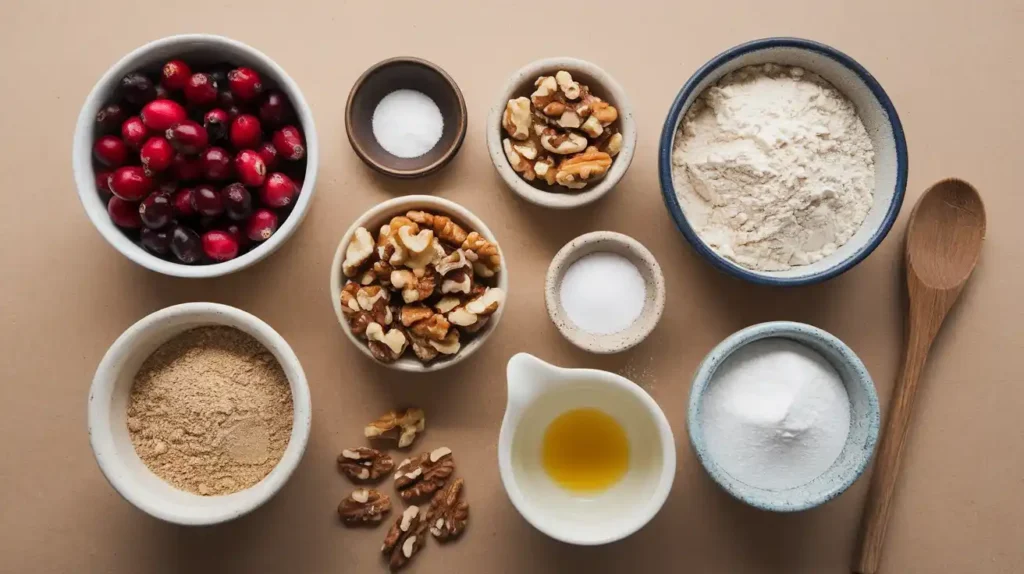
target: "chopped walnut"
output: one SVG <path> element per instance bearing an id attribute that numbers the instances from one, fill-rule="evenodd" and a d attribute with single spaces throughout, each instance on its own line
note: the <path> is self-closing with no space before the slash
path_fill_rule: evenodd
<path id="1" fill-rule="evenodd" d="M 424 498 L 441 489 L 454 471 L 454 462 L 451 449 L 444 447 L 440 447 L 431 451 L 423 453 L 413 458 L 404 460 L 398 465 L 394 477 L 396 490 L 404 500 L 410 501 Z"/>
<path id="2" fill-rule="evenodd" d="M 531 95 L 530 99 L 533 106 L 539 109 L 543 109 L 548 104 L 555 100 L 558 90 L 558 84 L 554 76 L 541 76 L 535 82 L 535 90 Z"/>
<path id="3" fill-rule="evenodd" d="M 559 132 L 550 127 L 545 129 L 543 133 L 540 137 L 541 144 L 543 148 L 552 153 L 563 155 L 573 154 L 583 151 L 588 145 L 587 139 L 581 135 L 571 132 Z"/>
<path id="4" fill-rule="evenodd" d="M 497 311 L 500 306 L 504 303 L 505 295 L 504 291 L 499 288 L 487 288 L 484 293 L 474 298 L 466 303 L 465 307 L 467 311 L 476 315 L 483 316 L 490 315 Z"/>
<path id="5" fill-rule="evenodd" d="M 399 358 L 404 352 L 408 343 L 408 338 L 398 329 L 392 328 L 385 333 L 383 327 L 379 324 L 374 322 L 369 324 L 365 330 L 365 334 L 369 342 L 368 345 L 374 357 L 380 361 L 386 363 L 393 362 Z"/>
<path id="6" fill-rule="evenodd" d="M 560 91 L 564 94 L 567 99 L 572 100 L 578 99 L 581 94 L 581 87 L 579 83 L 574 81 L 570 73 L 561 69 L 555 75 L 555 79 Z"/>
<path id="7" fill-rule="evenodd" d="M 434 271 L 424 273 L 422 276 L 418 276 L 413 271 L 406 269 L 392 271 L 390 282 L 393 287 L 401 291 L 403 299 L 405 303 L 412 303 L 425 300 L 431 296 L 437 287 L 437 278 Z"/>
<path id="8" fill-rule="evenodd" d="M 441 286 L 441 293 L 446 295 L 462 293 L 466 294 L 470 293 L 473 285 L 472 278 L 472 273 L 462 269 L 459 269 L 443 278 Z"/>
<path id="9" fill-rule="evenodd" d="M 453 310 L 462 304 L 462 302 L 460 298 L 453 296 L 446 296 L 434 304 L 434 309 L 440 313 L 447 313 Z"/>
<path id="10" fill-rule="evenodd" d="M 368 231 L 365 228 L 361 227 L 356 229 L 354 234 L 346 249 L 346 256 L 342 265 L 344 276 L 351 277 L 356 276 L 362 265 L 367 262 L 373 253 L 374 249 L 374 240 Z"/>
<path id="11" fill-rule="evenodd" d="M 606 174 L 612 163 L 612 159 L 609 154 L 599 151 L 594 147 L 590 147 L 584 153 L 565 159 L 559 164 L 556 174 L 556 181 L 561 185 L 571 189 L 579 189 L 585 187 L 588 182 L 598 179 Z"/>
<path id="12" fill-rule="evenodd" d="M 529 98 L 523 97 L 509 100 L 502 118 L 502 125 L 510 137 L 517 140 L 524 140 L 529 137 L 530 129 L 532 122 L 532 116 Z"/>
<path id="13" fill-rule="evenodd" d="M 407 508 L 391 527 L 385 538 L 381 551 L 389 560 L 389 569 L 393 572 L 403 568 L 423 546 L 426 541 L 428 526 L 424 512 L 416 505 Z"/>
<path id="14" fill-rule="evenodd" d="M 466 231 L 460 226 L 448 217 L 443 215 L 432 214 L 422 211 L 410 211 L 405 216 L 410 220 L 419 224 L 433 229 L 436 237 L 442 241 L 452 244 L 461 244 L 465 239 L 466 235 Z"/>
<path id="15" fill-rule="evenodd" d="M 460 247 L 439 261 L 435 266 L 436 271 L 443 276 L 447 275 L 451 272 L 460 269 L 465 268 L 472 269 L 471 263 L 467 257 L 465 251 Z"/>
<path id="16" fill-rule="evenodd" d="M 400 320 L 403 326 L 409 327 L 418 322 L 432 317 L 434 313 L 431 309 L 421 304 L 415 304 L 411 305 L 404 305 L 401 310 L 400 316 Z"/>
<path id="17" fill-rule="evenodd" d="M 389 473 L 394 469 L 394 461 L 390 456 L 375 449 L 364 447 L 358 447 L 350 449 L 344 449 L 337 459 L 338 470 L 354 481 L 373 481 Z"/>
<path id="18" fill-rule="evenodd" d="M 462 247 L 466 252 L 468 258 L 475 263 L 479 263 L 486 271 L 480 274 L 484 277 L 488 277 L 492 276 L 501 269 L 501 258 L 497 246 L 487 240 L 477 232 L 471 232 L 467 237 Z M 479 270 L 479 266 L 474 265 L 474 271 Z"/>
<path id="19" fill-rule="evenodd" d="M 459 500 L 464 482 L 462 478 L 457 478 L 452 480 L 442 489 L 437 492 L 431 501 L 428 522 L 431 534 L 440 541 L 448 541 L 457 537 L 462 533 L 468 523 L 469 509 L 468 501 Z"/>
<path id="20" fill-rule="evenodd" d="M 428 341 L 430 345 L 442 354 L 447 355 L 454 355 L 461 349 L 461 345 L 459 333 L 458 329 L 449 329 L 447 334 L 442 340 L 436 340 L 432 339 Z"/>
<path id="21" fill-rule="evenodd" d="M 443 341 L 449 333 L 450 328 L 450 324 L 442 314 L 437 313 L 426 319 L 417 322 L 410 327 L 410 332 L 416 336 L 431 341 Z"/>
<path id="22" fill-rule="evenodd" d="M 349 526 L 370 525 L 377 525 L 385 515 L 389 513 L 391 509 L 390 497 L 374 489 L 360 488 L 354 491 L 339 504 L 338 513 L 343 523 Z"/>
<path id="23" fill-rule="evenodd" d="M 378 438 L 397 438 L 399 448 L 409 447 L 414 441 L 418 433 L 425 429 L 425 414 L 423 410 L 416 408 L 408 408 L 395 411 L 390 411 L 365 427 L 364 432 L 365 437 L 373 439 Z"/>
<path id="24" fill-rule="evenodd" d="M 409 334 L 410 344 L 416 357 L 423 363 L 428 363 L 436 358 L 440 353 L 429 344 L 429 340 L 423 337 L 420 337 L 410 332 Z"/>

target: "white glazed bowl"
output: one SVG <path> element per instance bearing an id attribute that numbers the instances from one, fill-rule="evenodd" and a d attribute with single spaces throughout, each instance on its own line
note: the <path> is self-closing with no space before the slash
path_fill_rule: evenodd
<path id="1" fill-rule="evenodd" d="M 482 346 L 496 328 L 507 306 L 509 285 L 508 268 L 503 245 L 481 219 L 464 207 L 452 201 L 427 195 L 411 195 L 392 199 L 379 204 L 362 214 L 348 229 L 339 243 L 331 266 L 330 289 L 332 304 L 341 327 L 351 342 L 366 356 L 385 367 L 408 372 L 433 372 L 456 364 L 466 359 Z M 354 335 L 342 311 L 340 295 L 346 281 L 342 269 L 346 249 L 358 228 L 366 227 L 375 238 L 378 230 L 394 216 L 402 215 L 411 210 L 422 210 L 447 215 L 469 231 L 475 231 L 498 247 L 501 258 L 501 270 L 496 274 L 497 281 L 496 286 L 506 293 L 506 301 L 491 317 L 489 323 L 453 356 L 449 358 L 439 357 L 429 364 L 425 365 L 409 352 L 393 363 L 381 363 L 374 358 L 365 341 Z"/>
<path id="2" fill-rule="evenodd" d="M 581 59 L 565 57 L 554 57 L 531 62 L 513 74 L 489 113 L 486 129 L 487 144 L 492 163 L 500 176 L 512 191 L 527 201 L 541 206 L 558 209 L 566 209 L 578 207 L 594 202 L 612 190 L 625 174 L 632 160 L 636 144 L 637 130 L 632 108 L 625 91 L 613 77 L 597 65 Z M 616 107 L 619 113 L 619 128 L 623 138 L 622 147 L 604 178 L 580 191 L 567 191 L 559 185 L 541 188 L 525 180 L 513 170 L 505 154 L 502 143 L 506 135 L 500 123 L 508 100 L 521 96 L 527 96 L 534 91 L 534 82 L 539 76 L 552 74 L 563 69 L 571 73 L 574 79 L 590 86 L 593 93 Z"/>
<path id="3" fill-rule="evenodd" d="M 672 487 L 676 466 L 675 442 L 669 423 L 657 403 L 638 385 L 616 374 L 594 369 L 569 369 L 552 366 L 524 352 L 510 358 L 507 369 L 509 402 L 500 431 L 498 449 L 500 475 L 509 498 L 517 510 L 531 525 L 552 538 L 575 545 L 600 545 L 623 539 L 645 526 L 661 509 Z M 541 465 L 541 445 L 546 428 L 559 415 L 571 409 L 596 408 L 615 418 L 626 432 L 630 447 L 629 471 L 622 479 L 606 491 L 585 495 L 568 492 L 553 482 Z"/>
<path id="4" fill-rule="evenodd" d="M 212 303 L 186 303 L 169 307 L 150 314 L 127 329 L 111 346 L 97 368 L 88 398 L 88 426 L 91 445 L 101 470 L 115 490 L 131 503 L 151 516 L 179 525 L 210 525 L 234 519 L 257 508 L 272 497 L 286 482 L 302 458 L 310 434 L 311 416 L 310 396 L 305 375 L 296 355 L 282 337 L 267 324 L 253 315 L 229 306 Z M 187 330 L 205 325 L 222 325 L 236 328 L 252 336 L 274 354 L 289 380 L 294 407 L 291 437 L 280 461 L 266 477 L 254 486 L 232 494 L 216 496 L 200 496 L 176 488 L 149 470 L 136 453 L 127 428 L 127 408 L 134 377 L 142 364 L 162 343 Z"/>
<path id="5" fill-rule="evenodd" d="M 319 148 L 312 112 L 297 84 L 278 64 L 261 52 L 241 42 L 220 36 L 205 34 L 189 34 L 162 38 L 135 49 L 111 67 L 97 82 L 82 106 L 74 135 L 72 155 L 74 176 L 79 197 L 89 218 L 108 243 L 130 260 L 148 269 L 166 275 L 190 278 L 202 278 L 226 275 L 254 265 L 278 249 L 295 231 L 306 215 L 315 189 Z M 119 80 L 129 72 L 158 66 L 172 58 L 216 62 L 225 61 L 250 66 L 279 87 L 287 96 L 298 117 L 305 138 L 307 166 L 302 188 L 291 212 L 271 238 L 252 250 L 230 261 L 206 265 L 187 265 L 162 259 L 148 252 L 125 234 L 112 222 L 95 186 L 95 171 L 91 162 L 96 112 L 106 104 Z"/>

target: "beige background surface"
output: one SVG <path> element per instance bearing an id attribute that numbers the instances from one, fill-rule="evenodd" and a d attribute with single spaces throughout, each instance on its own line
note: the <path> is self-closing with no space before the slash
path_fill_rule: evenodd
<path id="1" fill-rule="evenodd" d="M 466 479 L 473 519 L 464 539 L 446 549 L 431 545 L 417 560 L 411 572 L 549 573 L 564 572 L 838 573 L 847 571 L 867 480 L 823 508 L 795 515 L 773 515 L 742 506 L 715 487 L 692 455 L 684 426 L 691 371 L 711 347 L 736 329 L 771 318 L 805 321 L 833 332 L 861 354 L 886 405 L 902 347 L 900 242 L 910 208 L 925 187 L 942 176 L 959 175 L 979 187 L 988 205 L 989 232 L 980 267 L 934 349 L 909 442 L 884 561 L 886 573 L 1024 572 L 1024 373 L 1021 222 L 1024 200 L 1021 178 L 1024 6 L 1020 1 L 958 2 L 634 2 L 532 3 L 345 1 L 66 2 L 5 0 L 0 26 L 0 135 L 0 439 L 0 572 L 380 572 L 377 549 L 385 531 L 350 531 L 338 525 L 334 508 L 349 486 L 333 468 L 339 449 L 357 442 L 366 419 L 400 402 L 425 406 L 431 425 L 422 446 L 452 446 Z M 906 129 L 911 159 L 907 204 L 889 239 L 859 267 L 821 286 L 787 290 L 753 287 L 718 273 L 695 255 L 672 225 L 659 195 L 656 171 L 657 140 L 667 108 L 686 78 L 710 57 L 737 43 L 770 35 L 800 35 L 829 43 L 851 54 L 875 74 L 896 104 Z M 70 167 L 71 136 L 79 107 L 96 79 L 125 52 L 160 36 L 191 31 L 217 32 L 251 43 L 277 60 L 301 86 L 314 111 L 323 148 L 317 195 L 308 220 L 278 254 L 251 270 L 220 280 L 190 281 L 160 277 L 130 263 L 107 245 L 88 222 L 75 196 Z M 315 413 L 309 446 L 299 470 L 276 498 L 251 516 L 205 530 L 180 528 L 153 520 L 123 501 L 101 477 L 87 442 L 85 400 L 94 369 L 109 344 L 134 321 L 166 305 L 205 300 L 236 305 L 268 321 L 294 346 L 310 380 Z M 498 482 L 495 446 L 504 397 L 504 363 L 516 351 L 528 351 L 561 365 L 597 367 L 622 372 L 649 390 L 666 412 L 675 432 L 680 462 L 672 496 L 660 515 L 642 532 L 621 543 L 590 549 L 561 546 L 530 528 L 513 510 Z M 447 373 L 416 378 L 396 376 L 368 362 L 344 338 L 329 305 L 328 268 L 337 241 L 356 215 L 385 198 L 412 192 L 432 193 L 461 202 L 489 222 L 507 253 L 511 276 L 510 307 L 497 333 L 476 357 Z M 584 57 L 602 65 L 625 86 L 635 105 L 640 137 L 634 164 L 616 191 L 597 205 L 562 216 L 519 203 L 501 184 L 487 157 L 481 125 L 506 76 L 531 59 L 562 54 Z M 374 176 L 357 159 L 344 136 L 343 107 L 350 85 L 367 66 L 385 57 L 409 54 L 436 61 L 459 82 L 469 105 L 470 129 L 462 152 L 446 170 L 431 179 L 401 184 Z M 543 310 L 543 274 L 550 257 L 570 238 L 595 228 L 626 232 L 650 247 L 665 271 L 669 291 L 665 316 L 652 338 L 632 352 L 602 359 L 576 350 L 560 337 Z"/>

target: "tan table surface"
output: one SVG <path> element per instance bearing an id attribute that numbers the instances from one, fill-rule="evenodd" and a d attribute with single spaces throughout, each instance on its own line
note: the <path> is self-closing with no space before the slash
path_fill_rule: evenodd
<path id="1" fill-rule="evenodd" d="M 887 405 L 902 345 L 901 238 L 910 209 L 925 187 L 944 176 L 961 176 L 979 187 L 988 206 L 989 232 L 980 266 L 933 350 L 905 457 L 883 564 L 886 573 L 1024 572 L 1024 351 L 1021 232 L 1024 67 L 1024 4 L 1010 0 L 983 2 L 605 2 L 552 3 L 267 1 L 77 2 L 6 0 L 0 20 L 1 88 L 0 335 L 0 572 L 383 572 L 377 551 L 385 530 L 351 531 L 339 526 L 334 507 L 351 486 L 334 469 L 341 448 L 358 443 L 366 420 L 401 402 L 422 405 L 431 421 L 422 447 L 452 446 L 466 481 L 473 520 L 463 540 L 446 548 L 430 545 L 410 572 L 557 573 L 571 572 L 846 573 L 868 481 L 858 481 L 845 495 L 819 509 L 789 516 L 760 512 L 734 501 L 711 481 L 691 453 L 684 420 L 691 373 L 709 348 L 737 329 L 765 320 L 792 319 L 824 327 L 851 345 L 873 373 L 883 406 Z M 784 290 L 754 287 L 716 272 L 686 245 L 662 206 L 656 171 L 657 141 L 668 106 L 685 80 L 710 57 L 737 43 L 772 35 L 802 35 L 836 46 L 870 69 L 892 97 L 906 129 L 912 165 L 904 210 L 890 237 L 859 267 L 821 286 Z M 75 195 L 70 168 L 71 136 L 80 105 L 97 78 L 127 51 L 160 36 L 193 31 L 217 32 L 250 43 L 276 59 L 301 86 L 314 111 L 322 147 L 317 196 L 307 220 L 281 251 L 251 270 L 218 280 L 182 281 L 147 272 L 116 253 L 89 224 Z M 308 374 L 315 413 L 309 446 L 298 470 L 274 500 L 246 518 L 212 528 L 185 529 L 154 520 L 121 499 L 102 477 L 88 445 L 85 418 L 87 392 L 95 367 L 110 343 L 128 326 L 150 312 L 185 301 L 215 301 L 240 307 L 266 320 L 290 342 Z M 622 372 L 649 390 L 665 411 L 675 431 L 679 464 L 671 497 L 654 521 L 627 541 L 598 548 L 574 548 L 547 539 L 518 516 L 499 484 L 495 448 L 505 395 L 504 364 L 518 350 L 561 364 Z M 511 275 L 510 307 L 496 334 L 476 357 L 447 372 L 423 377 L 398 376 L 370 363 L 345 339 L 330 306 L 327 275 L 336 243 L 355 216 L 384 199 L 417 191 L 461 201 L 488 222 L 505 248 Z M 640 133 L 636 157 L 625 179 L 604 202 L 566 214 L 549 212 L 521 203 L 503 186 L 488 159 L 482 127 L 488 110 L 509 73 L 532 59 L 563 54 L 585 57 L 605 67 L 629 91 Z M 460 155 L 441 175 L 409 184 L 376 177 L 357 159 L 344 135 L 343 108 L 350 85 L 365 68 L 384 57 L 412 54 L 437 62 L 459 82 L 468 103 L 470 129 Z M 664 318 L 652 338 L 631 352 L 611 357 L 594 357 L 571 347 L 548 321 L 541 292 L 549 258 L 569 239 L 596 228 L 627 232 L 648 246 L 664 268 L 669 290 Z"/>

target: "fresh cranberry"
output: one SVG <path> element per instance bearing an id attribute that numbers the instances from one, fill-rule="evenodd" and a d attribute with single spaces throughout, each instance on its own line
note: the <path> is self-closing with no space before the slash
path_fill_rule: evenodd
<path id="1" fill-rule="evenodd" d="M 246 236 L 253 241 L 263 241 L 269 239 L 278 228 L 278 216 L 272 211 L 268 209 L 262 208 L 255 211 L 246 222 L 245 227 Z"/>
<path id="2" fill-rule="evenodd" d="M 222 229 L 238 242 L 241 249 L 247 247 L 250 242 L 248 238 L 243 233 L 241 227 L 238 223 L 232 223 L 226 226 Z"/>
<path id="3" fill-rule="evenodd" d="M 262 122 L 269 128 L 275 128 L 281 125 L 289 119 L 291 115 L 291 110 L 287 98 L 280 91 L 270 91 L 259 108 L 259 116 Z"/>
<path id="4" fill-rule="evenodd" d="M 228 129 L 231 119 L 226 111 L 218 107 L 207 112 L 204 116 L 203 126 L 207 131 L 211 141 L 219 141 L 226 138 Z"/>
<path id="5" fill-rule="evenodd" d="M 165 131 L 166 137 L 175 148 L 179 152 L 189 155 L 193 155 L 198 153 L 207 147 L 208 143 L 208 135 L 205 128 L 196 122 L 191 120 L 186 120 Z"/>
<path id="6" fill-rule="evenodd" d="M 229 179 L 233 172 L 232 163 L 232 158 L 227 151 L 222 148 L 213 146 L 206 149 L 199 155 L 202 167 L 202 174 L 206 179 L 214 181 L 223 181 Z"/>
<path id="7" fill-rule="evenodd" d="M 252 211 L 252 201 L 250 193 L 242 183 L 233 183 L 221 189 L 221 195 L 226 214 L 232 220 L 239 221 L 248 218 Z"/>
<path id="8" fill-rule="evenodd" d="M 172 221 L 174 213 L 172 199 L 169 195 L 158 192 L 154 192 L 147 196 L 139 205 L 138 210 L 142 221 L 145 226 L 152 229 L 158 229 L 164 227 Z"/>
<path id="9" fill-rule="evenodd" d="M 147 174 L 151 174 L 161 172 L 169 168 L 172 164 L 175 153 L 169 142 L 165 139 L 159 136 L 155 136 L 148 139 L 143 145 L 140 151 L 140 158 L 143 166 Z"/>
<path id="10" fill-rule="evenodd" d="M 201 260 L 203 255 L 202 243 L 198 234 L 193 230 L 182 225 L 176 225 L 171 232 L 171 250 L 177 259 L 183 263 L 192 264 Z"/>
<path id="11" fill-rule="evenodd" d="M 99 133 L 116 133 L 124 121 L 128 116 L 123 107 L 116 103 L 110 103 L 99 110 L 96 115 L 96 128 Z"/>
<path id="12" fill-rule="evenodd" d="M 101 170 L 95 172 L 95 181 L 97 189 L 103 199 L 107 199 L 111 193 L 109 186 L 109 178 L 112 173 L 111 171 Z"/>
<path id="13" fill-rule="evenodd" d="M 280 155 L 285 159 L 294 161 L 302 158 L 305 153 L 301 132 L 294 126 L 286 126 L 274 133 L 272 140 Z"/>
<path id="14" fill-rule="evenodd" d="M 176 91 L 184 89 L 192 73 L 190 67 L 183 60 L 172 60 L 163 65 L 162 72 L 161 84 L 170 90 Z"/>
<path id="15" fill-rule="evenodd" d="M 113 223 L 119 227 L 129 229 L 139 229 L 142 225 L 137 204 L 132 202 L 126 201 L 116 196 L 112 196 L 109 200 L 107 206 L 108 213 Z"/>
<path id="16" fill-rule="evenodd" d="M 112 135 L 101 136 L 94 144 L 93 151 L 95 159 L 100 163 L 108 167 L 118 167 L 124 164 L 128 157 L 128 150 L 124 141 Z"/>
<path id="17" fill-rule="evenodd" d="M 226 261 L 234 258 L 238 255 L 239 247 L 239 243 L 230 234 L 225 231 L 219 230 L 210 230 L 203 234 L 202 238 L 203 250 L 208 257 L 213 260 L 219 262 Z"/>
<path id="18" fill-rule="evenodd" d="M 277 150 L 271 142 L 264 142 L 256 148 L 256 152 L 263 161 L 267 170 L 274 169 L 278 163 L 277 158 L 278 155 Z"/>
<path id="19" fill-rule="evenodd" d="M 207 106 L 216 102 L 218 94 L 218 86 L 216 80 L 209 75 L 204 73 L 195 73 L 190 76 L 184 87 L 184 94 L 187 101 L 191 104 L 199 106 Z"/>
<path id="20" fill-rule="evenodd" d="M 229 136 L 232 144 L 236 149 L 253 149 L 258 146 L 262 138 L 262 131 L 259 119 L 252 115 L 244 114 L 235 118 L 231 123 Z"/>
<path id="21" fill-rule="evenodd" d="M 254 99 L 262 93 L 263 87 L 261 79 L 258 73 L 250 68 L 244 67 L 240 67 L 228 72 L 227 79 L 232 93 L 239 99 L 245 101 Z"/>
<path id="22" fill-rule="evenodd" d="M 114 171 L 108 180 L 108 186 L 114 195 L 126 201 L 137 202 L 147 195 L 153 186 L 153 180 L 147 175 L 142 167 L 136 166 L 123 166 Z"/>
<path id="23" fill-rule="evenodd" d="M 125 120 L 121 127 L 121 132 L 124 142 L 130 147 L 137 150 L 146 140 L 148 135 L 148 131 L 140 116 L 132 116 Z"/>
<path id="24" fill-rule="evenodd" d="M 193 199 L 194 189 L 186 187 L 181 189 L 174 193 L 172 199 L 175 215 L 182 218 L 186 218 L 195 215 L 196 212 L 192 203 Z"/>
<path id="25" fill-rule="evenodd" d="M 264 184 L 260 189 L 260 199 L 262 203 L 268 206 L 276 208 L 288 206 L 295 198 L 297 191 L 295 184 L 288 176 L 282 173 L 277 172 L 269 175 Z"/>
<path id="26" fill-rule="evenodd" d="M 140 237 L 142 246 L 151 252 L 160 255 L 166 255 L 170 250 L 172 230 L 166 229 L 156 230 L 146 227 L 141 230 Z"/>
<path id="27" fill-rule="evenodd" d="M 250 150 L 242 150 L 236 156 L 234 163 L 235 171 L 239 180 L 244 184 L 248 186 L 255 187 L 262 185 L 265 180 L 267 170 L 263 161 L 257 152 Z"/>
<path id="28" fill-rule="evenodd" d="M 139 115 L 147 128 L 154 131 L 164 131 L 182 122 L 187 119 L 187 114 L 185 109 L 178 103 L 169 99 L 157 99 L 146 104 Z"/>
<path id="29" fill-rule="evenodd" d="M 132 105 L 140 107 L 157 96 L 153 82 L 143 74 L 136 72 L 128 74 L 122 78 L 119 84 L 118 90 L 121 96 Z"/>
<path id="30" fill-rule="evenodd" d="M 201 160 L 197 157 L 187 156 L 181 152 L 177 153 L 172 161 L 172 168 L 171 172 L 176 179 L 180 181 L 193 181 L 198 179 L 202 174 Z"/>
<path id="31" fill-rule="evenodd" d="M 200 184 L 194 188 L 192 196 L 192 206 L 197 213 L 204 216 L 220 216 L 224 211 L 224 204 L 220 194 L 212 185 L 206 184 Z"/>

